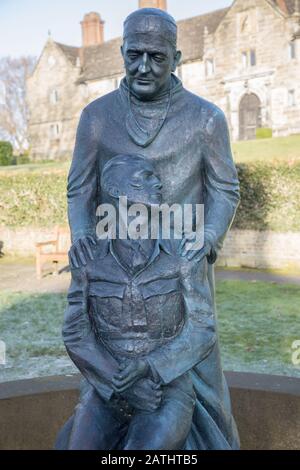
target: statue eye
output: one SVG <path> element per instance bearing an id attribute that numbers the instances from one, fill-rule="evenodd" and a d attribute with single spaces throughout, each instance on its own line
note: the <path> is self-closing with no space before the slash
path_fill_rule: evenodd
<path id="1" fill-rule="evenodd" d="M 156 54 L 152 56 L 155 62 L 160 63 L 164 62 L 165 58 L 164 56 L 157 54 Z"/>
<path id="2" fill-rule="evenodd" d="M 138 58 L 139 54 L 134 52 L 130 52 L 129 54 L 128 52 L 128 56 L 130 60 L 136 60 Z"/>
<path id="3" fill-rule="evenodd" d="M 147 180 L 149 180 L 153 175 L 154 174 L 150 171 L 145 171 L 142 176 Z"/>
<path id="4" fill-rule="evenodd" d="M 143 185 L 141 184 L 135 183 L 131 183 L 131 186 L 136 189 L 142 189 L 143 187 Z"/>
<path id="5" fill-rule="evenodd" d="M 141 189 L 143 188 L 143 184 L 141 183 L 139 179 L 133 179 L 130 184 L 130 186 L 136 189 Z"/>

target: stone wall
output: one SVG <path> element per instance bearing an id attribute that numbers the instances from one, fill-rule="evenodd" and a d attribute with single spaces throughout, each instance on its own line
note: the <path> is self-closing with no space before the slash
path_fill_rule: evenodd
<path id="1" fill-rule="evenodd" d="M 300 72 L 300 41 L 295 41 L 296 57 L 292 60 L 289 56 L 289 43 L 293 36 L 297 19 L 293 18 L 286 19 L 283 14 L 265 1 L 259 0 L 236 0 L 213 35 L 207 35 L 204 39 L 204 53 L 202 62 L 192 64 L 184 64 L 182 70 L 183 80 L 186 87 L 192 91 L 217 104 L 226 114 L 233 139 L 237 140 L 239 136 L 239 108 L 241 100 L 245 94 L 254 93 L 259 98 L 261 105 L 261 126 L 272 128 L 275 136 L 282 135 L 287 135 L 300 132 L 300 82 L 294 79 Z M 255 66 L 243 66 L 242 53 L 247 51 L 249 60 L 250 50 L 255 50 L 256 62 Z M 203 64 L 209 59 L 214 60 L 214 73 L 210 76 L 205 76 L 205 68 Z M 295 106 L 289 104 L 289 90 L 295 90 Z"/>
<path id="2" fill-rule="evenodd" d="M 227 236 L 223 249 L 219 257 L 218 265 L 225 267 L 273 268 L 278 269 L 289 268 L 300 269 L 300 254 L 299 250 L 300 242 L 300 233 L 278 233 L 267 231 L 262 232 L 249 230 L 231 230 Z M 0 239 L 4 244 L 3 251 L 7 254 L 27 256 L 33 256 L 35 253 L 35 243 L 39 241 L 45 241 L 54 239 L 50 229 L 23 228 L 19 229 L 0 228 Z"/>
<path id="3" fill-rule="evenodd" d="M 75 139 L 75 134 L 80 112 L 85 103 L 85 90 L 83 86 L 76 83 L 80 73 L 80 67 L 74 65 L 65 55 L 59 47 L 53 40 L 49 39 L 45 46 L 34 72 L 27 82 L 27 99 L 29 108 L 30 122 L 29 126 L 31 157 L 36 160 L 45 159 L 66 159 L 71 156 Z"/>
<path id="4" fill-rule="evenodd" d="M 44 228 L 32 228 L 28 227 L 16 229 L 2 228 L 0 230 L 0 241 L 3 242 L 3 247 L 2 251 L 8 255 L 27 256 L 31 256 L 35 255 L 35 244 L 38 242 L 42 242 L 52 240 L 54 239 L 54 231 Z"/>
<path id="5" fill-rule="evenodd" d="M 218 266 L 237 267 L 262 268 L 287 269 L 300 269 L 300 254 L 299 250 L 300 242 L 300 232 L 277 233 L 270 231 L 238 230 L 231 230 L 227 236 L 218 262 Z"/>

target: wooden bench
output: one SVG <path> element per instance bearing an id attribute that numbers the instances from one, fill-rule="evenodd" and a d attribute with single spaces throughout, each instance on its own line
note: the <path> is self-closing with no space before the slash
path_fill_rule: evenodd
<path id="1" fill-rule="evenodd" d="M 70 237 L 70 233 L 69 228 L 56 226 L 54 232 L 53 240 L 42 242 L 36 243 L 36 271 L 37 279 L 41 279 L 42 275 L 42 271 L 43 265 L 47 262 L 55 263 L 54 272 L 57 273 L 57 266 L 59 262 L 68 262 L 68 252 L 71 244 Z"/>

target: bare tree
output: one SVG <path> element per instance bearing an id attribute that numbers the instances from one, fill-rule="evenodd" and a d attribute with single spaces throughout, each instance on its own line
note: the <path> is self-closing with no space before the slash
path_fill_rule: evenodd
<path id="1" fill-rule="evenodd" d="M 0 59 L 0 134 L 2 139 L 9 140 L 13 145 L 17 152 L 21 152 L 25 150 L 28 144 L 27 136 L 28 126 L 28 108 L 26 102 L 26 79 L 32 72 L 37 58 L 30 56 L 23 56 L 18 58 L 4 57 Z"/>

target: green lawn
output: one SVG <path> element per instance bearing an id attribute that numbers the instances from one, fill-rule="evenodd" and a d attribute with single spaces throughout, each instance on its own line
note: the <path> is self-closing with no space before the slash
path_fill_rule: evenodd
<path id="1" fill-rule="evenodd" d="M 0 174 L 5 175 L 3 174 L 13 175 L 17 173 L 40 173 L 64 172 L 66 173 L 69 169 L 70 165 L 70 161 L 62 162 L 56 162 L 55 161 L 51 162 L 31 163 L 22 165 L 0 166 Z"/>
<path id="2" fill-rule="evenodd" d="M 61 328 L 66 300 L 66 294 L 31 294 L 2 292 L 0 296 L 0 339 L 6 343 L 6 367 L 0 366 L 0 381 L 4 381 L 34 377 L 42 375 L 57 375 L 75 371 L 66 355 L 61 338 Z"/>
<path id="3" fill-rule="evenodd" d="M 294 341 L 300 338 L 300 290 L 298 286 L 288 285 L 280 285 L 262 282 L 228 281 L 219 281 L 217 287 L 217 295 L 219 328 L 224 368 L 230 370 L 300 376 L 300 366 L 293 366 L 291 360 L 292 351 L 291 346 Z M 66 298 L 65 294 L 44 294 L 2 293 L 0 297 L 0 339 L 7 343 L 7 366 L 0 366 L 0 381 L 44 375 L 71 373 L 75 371 L 65 353 L 61 338 L 61 328 Z"/>
<path id="4" fill-rule="evenodd" d="M 232 146 L 233 148 L 235 163 L 244 163 L 258 161 L 270 162 L 271 161 L 284 161 L 290 163 L 300 160 L 300 134 L 286 137 L 282 137 L 267 139 L 260 139 L 248 141 L 243 141 L 233 142 Z M 14 174 L 17 172 L 53 172 L 62 171 L 67 172 L 70 165 L 70 161 L 64 162 L 54 162 L 49 161 L 42 163 L 34 163 L 22 165 L 8 166 L 0 166 L 0 174 L 3 173 Z"/>
<path id="5" fill-rule="evenodd" d="M 300 289 L 298 285 L 279 284 L 264 282 L 234 281 L 223 281 L 218 283 L 217 290 L 217 301 L 220 337 L 222 349 L 222 355 L 225 368 L 229 370 L 247 371 L 300 376 L 300 366 L 294 366 L 291 361 L 292 351 L 291 347 L 293 342 L 300 339 Z"/>
<path id="6" fill-rule="evenodd" d="M 235 160 L 238 163 L 245 163 L 257 161 L 269 162 L 272 161 L 283 161 L 288 163 L 292 163 L 300 160 L 300 135 L 294 135 L 286 137 L 281 137 L 266 139 L 262 139 L 247 141 L 234 142 L 232 146 Z"/>

